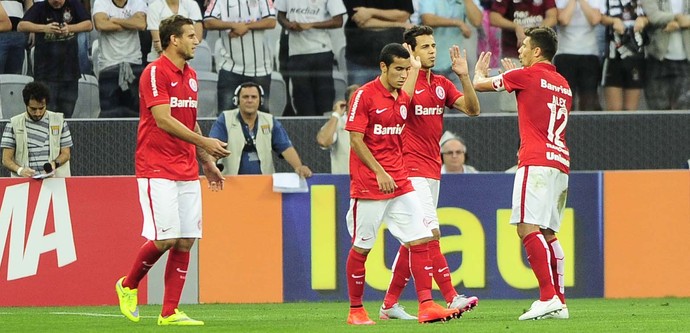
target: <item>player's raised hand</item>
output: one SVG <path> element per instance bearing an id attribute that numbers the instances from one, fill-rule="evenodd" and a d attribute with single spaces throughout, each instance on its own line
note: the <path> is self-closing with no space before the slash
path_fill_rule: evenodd
<path id="1" fill-rule="evenodd" d="M 454 45 L 449 49 L 450 57 L 452 64 L 451 70 L 459 76 L 463 75 L 467 75 L 469 74 L 467 58 L 467 53 L 464 48 L 461 52 L 459 46 Z"/>
<path id="2" fill-rule="evenodd" d="M 421 60 L 419 56 L 415 56 L 414 57 L 412 48 L 409 44 L 405 43 L 402 43 L 403 47 L 409 52 L 410 56 L 410 61 L 411 69 L 416 70 L 414 69 L 419 70 L 421 67 Z"/>
<path id="3" fill-rule="evenodd" d="M 475 76 L 478 74 L 483 77 L 487 77 L 489 76 L 490 64 L 492 53 L 490 52 L 481 52 L 479 56 L 475 65 Z"/>
<path id="4" fill-rule="evenodd" d="M 514 63 L 511 59 L 507 58 L 503 58 L 502 60 L 501 58 L 501 63 L 504 69 L 504 72 L 513 69 L 518 68 L 517 64 Z"/>

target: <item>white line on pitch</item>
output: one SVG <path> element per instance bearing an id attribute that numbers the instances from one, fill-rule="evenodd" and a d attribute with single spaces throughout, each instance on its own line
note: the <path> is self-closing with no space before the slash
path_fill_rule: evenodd
<path id="1" fill-rule="evenodd" d="M 103 317 L 123 317 L 123 315 L 115 314 L 93 313 L 71 312 L 51 312 L 48 314 L 59 315 L 71 315 L 82 316 Z M 140 316 L 140 318 L 159 318 L 156 316 Z"/>

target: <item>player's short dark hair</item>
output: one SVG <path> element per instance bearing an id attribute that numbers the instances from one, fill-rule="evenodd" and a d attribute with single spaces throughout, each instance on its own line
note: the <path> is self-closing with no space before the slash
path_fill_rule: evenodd
<path id="1" fill-rule="evenodd" d="M 541 26 L 543 27 L 538 27 L 528 28 L 525 32 L 525 36 L 530 37 L 531 47 L 534 48 L 538 47 L 541 49 L 543 57 L 550 61 L 552 60 L 558 48 L 558 41 L 556 32 L 552 28 Z"/>
<path id="2" fill-rule="evenodd" d="M 173 36 L 180 37 L 184 33 L 183 28 L 184 25 L 194 25 L 194 21 L 190 19 L 180 15 L 174 15 L 161 21 L 159 29 L 161 44 L 162 49 L 165 50 L 168 46 L 170 42 L 170 37 Z"/>
<path id="3" fill-rule="evenodd" d="M 390 43 L 385 46 L 381 51 L 379 57 L 379 62 L 383 62 L 388 67 L 394 62 L 394 58 L 408 59 L 410 56 L 409 52 L 399 43 Z"/>
<path id="4" fill-rule="evenodd" d="M 30 100 L 41 101 L 49 102 L 50 96 L 49 88 L 43 82 L 34 81 L 27 84 L 24 88 L 22 92 L 23 99 L 26 106 L 28 106 Z"/>
<path id="5" fill-rule="evenodd" d="M 433 30 L 430 26 L 422 25 L 416 25 L 404 31 L 403 36 L 403 41 L 412 47 L 413 51 L 416 47 L 417 43 L 416 41 L 416 37 L 421 36 L 429 35 L 433 35 Z"/>

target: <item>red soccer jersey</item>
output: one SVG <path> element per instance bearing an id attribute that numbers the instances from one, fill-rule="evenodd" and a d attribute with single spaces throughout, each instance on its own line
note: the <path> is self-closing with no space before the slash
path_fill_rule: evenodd
<path id="1" fill-rule="evenodd" d="M 491 10 L 500 14 L 505 18 L 525 28 L 541 26 L 546 15 L 546 11 L 552 8 L 556 8 L 555 0 L 497 0 L 492 2 Z M 517 38 L 515 32 L 511 30 L 502 30 L 502 57 L 508 57 L 517 58 L 519 45 L 517 45 Z"/>
<path id="2" fill-rule="evenodd" d="M 558 73 L 553 65 L 544 63 L 537 63 L 532 66 L 508 71 L 502 75 L 505 88 L 508 92 L 515 91 L 517 98 L 518 119 L 521 144 L 518 155 L 519 167 L 526 166 L 544 166 L 556 168 L 565 173 L 569 173 L 570 160 L 569 151 L 565 142 L 566 127 L 572 102 L 572 93 L 567 81 Z"/>
<path id="3" fill-rule="evenodd" d="M 152 107 L 164 104 L 169 104 L 171 109 L 171 115 L 189 129 L 193 131 L 196 124 L 198 100 L 197 100 L 198 88 L 195 71 L 186 64 L 182 71 L 173 64 L 167 57 L 163 55 L 147 66 L 141 75 L 139 87 L 140 103 L 140 120 L 138 128 L 136 153 L 135 154 L 135 169 L 137 177 L 146 178 L 160 178 L 183 181 L 197 180 L 199 176 L 195 145 L 174 137 L 158 127 L 151 111 Z"/>
<path id="4" fill-rule="evenodd" d="M 352 149 L 350 154 L 351 198 L 379 200 L 393 198 L 414 190 L 408 178 L 408 174 L 403 163 L 401 134 L 404 129 L 410 103 L 410 98 L 401 89 L 396 100 L 377 78 L 361 87 L 354 94 L 349 109 L 349 114 L 345 130 L 353 132 L 359 132 L 364 134 L 363 140 L 375 159 L 394 180 L 398 187 L 392 194 L 384 194 L 379 189 L 375 173 L 364 164 Z"/>
<path id="5" fill-rule="evenodd" d="M 459 97 L 463 96 L 449 79 L 443 76 L 431 73 L 430 80 L 426 80 L 426 71 L 420 71 L 419 76 L 416 82 L 415 93 L 412 99 L 413 112 L 409 112 L 404 131 L 402 135 L 403 145 L 404 162 L 410 176 L 427 178 L 440 179 L 442 162 L 440 152 L 440 140 L 443 129 L 443 115 L 446 106 L 451 107 Z"/>

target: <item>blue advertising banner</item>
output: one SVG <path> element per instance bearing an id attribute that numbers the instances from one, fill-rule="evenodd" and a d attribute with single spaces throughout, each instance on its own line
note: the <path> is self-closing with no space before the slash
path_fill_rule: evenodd
<path id="1" fill-rule="evenodd" d="M 452 278 L 458 292 L 475 295 L 481 298 L 534 298 L 538 293 L 536 280 L 525 257 L 523 248 L 513 226 L 509 224 L 513 179 L 513 174 L 486 173 L 482 174 L 443 175 L 441 183 L 438 212 L 441 229 L 441 247 L 447 258 Z M 351 244 L 345 220 L 349 204 L 349 177 L 341 175 L 317 175 L 309 179 L 310 193 L 283 194 L 284 301 L 348 300 L 345 264 Z M 565 287 L 567 297 L 603 297 L 603 246 L 601 173 L 573 173 L 570 177 L 568 200 L 562 229 L 558 236 L 566 255 Z M 380 232 L 377 242 L 368 257 L 365 300 L 382 300 L 391 275 L 390 268 L 400 245 L 384 227 Z M 402 295 L 402 299 L 416 299 L 413 286 L 408 286 Z"/>

